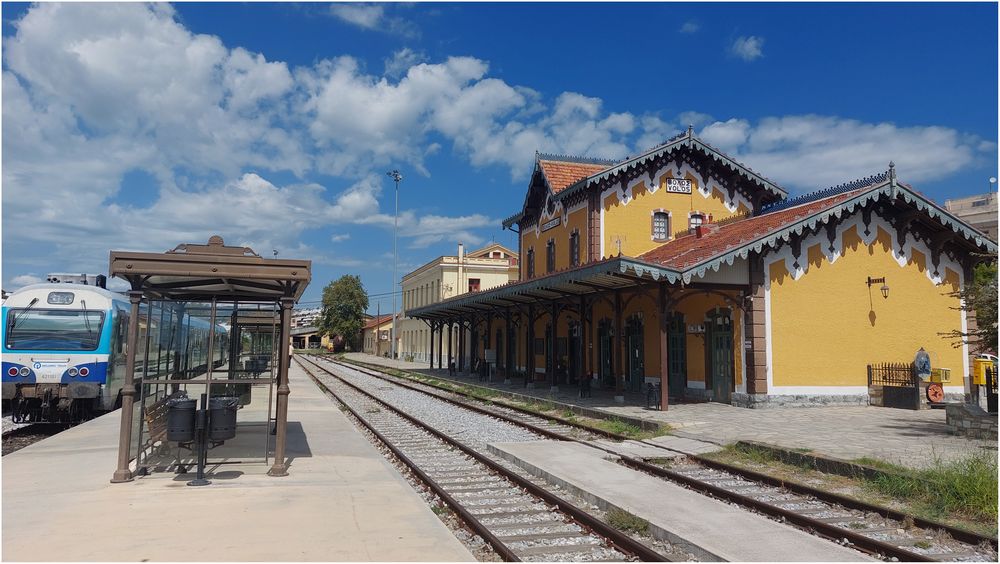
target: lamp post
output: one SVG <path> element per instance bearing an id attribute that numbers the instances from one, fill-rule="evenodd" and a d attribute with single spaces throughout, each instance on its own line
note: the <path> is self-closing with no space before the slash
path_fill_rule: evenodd
<path id="1" fill-rule="evenodd" d="M 391 357 L 395 362 L 396 356 L 396 323 L 397 321 L 395 296 L 397 261 L 397 241 L 398 219 L 398 190 L 399 184 L 403 177 L 399 171 L 395 169 L 386 173 L 395 182 L 395 200 L 394 223 L 393 246 L 393 253 L 394 257 L 393 264 L 393 276 L 391 289 L 392 299 L 392 322 L 390 338 L 390 345 Z"/>

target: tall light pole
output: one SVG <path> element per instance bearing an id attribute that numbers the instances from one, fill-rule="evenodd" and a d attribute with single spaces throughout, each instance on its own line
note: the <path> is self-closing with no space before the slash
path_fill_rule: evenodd
<path id="1" fill-rule="evenodd" d="M 386 173 L 395 182 L 395 202 L 394 223 L 393 246 L 393 253 L 394 257 L 393 264 L 393 277 L 391 289 L 392 299 L 392 322 L 390 338 L 390 343 L 391 359 L 396 360 L 396 324 L 397 320 L 395 295 L 397 263 L 397 242 L 398 220 L 398 192 L 399 184 L 403 177 L 399 171 L 395 169 Z"/>

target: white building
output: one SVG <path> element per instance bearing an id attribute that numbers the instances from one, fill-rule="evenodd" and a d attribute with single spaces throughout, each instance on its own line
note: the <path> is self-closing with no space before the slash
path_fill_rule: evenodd
<path id="1" fill-rule="evenodd" d="M 488 290 L 519 279 L 518 254 L 497 243 L 493 243 L 483 248 L 466 254 L 460 242 L 457 256 L 440 256 L 403 277 L 402 282 L 402 318 L 397 329 L 397 348 L 401 359 L 415 361 L 430 361 L 430 329 L 423 321 L 407 318 L 405 313 L 409 309 L 427 305 L 468 292 Z M 456 330 L 452 336 L 452 355 L 457 356 L 458 335 Z M 448 345 L 445 341 L 442 346 L 443 366 L 447 366 Z"/>

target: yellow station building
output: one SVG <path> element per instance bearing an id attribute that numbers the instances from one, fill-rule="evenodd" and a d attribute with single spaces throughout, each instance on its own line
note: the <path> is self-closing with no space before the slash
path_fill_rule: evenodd
<path id="1" fill-rule="evenodd" d="M 969 391 L 970 351 L 943 334 L 969 327 L 957 295 L 984 254 L 996 254 L 997 244 L 898 179 L 891 162 L 886 172 L 793 199 L 781 187 L 700 140 L 690 130 L 641 155 L 618 162 L 538 154 L 521 211 L 504 221 L 504 227 L 519 232 L 520 280 L 494 289 L 409 309 L 408 316 L 427 321 L 435 338 L 454 328 L 471 335 L 458 355 L 482 359 L 506 377 L 525 377 L 532 385 L 575 386 L 588 379 L 591 386 L 638 392 L 660 383 L 663 399 L 704 399 L 747 406 L 869 403 L 869 364 L 910 363 L 920 348 L 928 353 L 932 367 L 950 369 L 951 379 L 942 386 L 946 395 L 960 396 Z"/>

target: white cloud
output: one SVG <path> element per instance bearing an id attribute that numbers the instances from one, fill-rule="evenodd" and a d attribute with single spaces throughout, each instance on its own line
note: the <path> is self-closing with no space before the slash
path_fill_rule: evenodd
<path id="1" fill-rule="evenodd" d="M 10 281 L 10 286 L 9 288 L 11 291 L 16 290 L 22 287 L 43 282 L 41 277 L 29 274 L 14 276 Z"/>
<path id="2" fill-rule="evenodd" d="M 763 56 L 763 48 L 764 38 L 756 36 L 741 36 L 734 41 L 730 48 L 731 54 L 748 62 L 755 60 Z"/>
<path id="3" fill-rule="evenodd" d="M 336 243 L 345 241 L 351 238 L 351 233 L 341 233 L 339 234 L 335 234 L 331 236 L 331 242 Z"/>
<path id="4" fill-rule="evenodd" d="M 409 38 L 420 37 L 419 29 L 411 22 L 400 17 L 386 15 L 386 4 L 354 3 L 338 3 L 331 4 L 330 9 L 331 15 L 345 22 L 365 30 L 380 31 Z"/>
<path id="5" fill-rule="evenodd" d="M 679 31 L 682 33 L 691 34 L 698 32 L 702 26 L 698 22 L 693 20 L 689 20 L 684 23 L 681 27 Z"/>
<path id="6" fill-rule="evenodd" d="M 961 170 L 983 153 L 979 139 L 964 136 L 954 129 L 936 126 L 897 126 L 891 123 L 868 123 L 831 116 L 803 115 L 765 118 L 753 124 L 743 118 L 714 122 L 701 130 L 700 137 L 780 184 L 796 189 L 818 189 L 885 170 L 890 160 L 895 162 L 898 174 L 903 181 L 915 183 L 939 179 Z"/>
<path id="7" fill-rule="evenodd" d="M 365 4 L 335 3 L 330 6 L 330 13 L 340 19 L 346 22 L 364 29 L 376 29 L 384 15 L 384 7 L 379 4 Z"/>
<path id="8" fill-rule="evenodd" d="M 424 53 L 415 51 L 407 47 L 397 51 L 390 57 L 384 60 L 385 71 L 385 75 L 392 78 L 398 78 L 406 74 L 409 69 L 415 65 L 426 61 L 427 57 Z"/>

